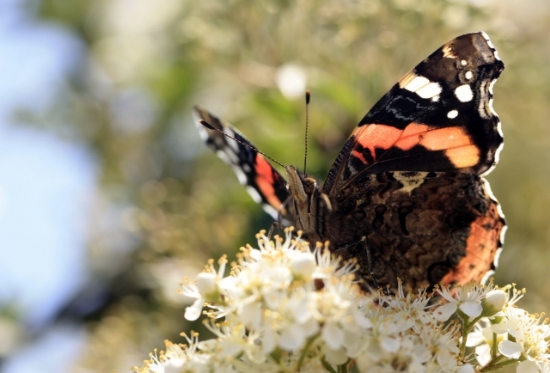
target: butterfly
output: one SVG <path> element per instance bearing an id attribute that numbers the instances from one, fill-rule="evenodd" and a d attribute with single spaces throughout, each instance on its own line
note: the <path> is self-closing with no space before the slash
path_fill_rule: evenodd
<path id="1" fill-rule="evenodd" d="M 304 232 L 304 237 L 312 244 L 329 241 L 331 251 L 346 260 L 355 258 L 359 266 L 357 276 L 365 291 L 375 286 L 396 289 L 399 280 L 408 291 L 432 286 L 484 281 L 494 271 L 502 245 L 506 224 L 500 207 L 484 177 L 495 167 L 503 142 L 500 120 L 493 109 L 493 86 L 505 67 L 489 38 L 483 31 L 459 36 L 440 47 L 397 82 L 360 121 L 343 146 L 322 185 L 291 166 L 286 167 L 286 180 L 246 138 L 230 125 L 202 108 L 194 107 L 197 127 L 205 143 L 232 167 L 241 182 L 256 201 L 276 219 L 283 219 Z M 204 122 L 220 131 L 213 131 L 202 126 Z"/>

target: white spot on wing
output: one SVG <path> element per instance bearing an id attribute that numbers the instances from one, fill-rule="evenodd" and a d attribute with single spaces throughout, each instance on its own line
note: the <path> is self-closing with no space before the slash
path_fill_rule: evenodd
<path id="1" fill-rule="evenodd" d="M 432 82 L 428 79 L 422 76 L 415 76 L 412 80 L 402 87 L 403 88 L 416 93 L 422 98 L 426 99 L 428 98 L 432 98 L 439 95 L 442 91 L 441 86 L 436 82 Z"/>
<path id="2" fill-rule="evenodd" d="M 246 186 L 248 181 L 248 180 L 245 173 L 237 166 L 232 166 L 233 171 L 234 171 L 237 176 L 239 181 L 241 184 Z M 261 201 L 255 201 L 259 203 Z"/>
<path id="3" fill-rule="evenodd" d="M 473 73 L 470 71 L 466 71 L 465 76 L 465 77 L 467 80 L 471 80 L 473 77 Z"/>
<path id="4" fill-rule="evenodd" d="M 467 61 L 465 60 L 461 60 L 460 62 L 462 66 L 466 66 L 467 65 Z"/>
<path id="5" fill-rule="evenodd" d="M 261 203 L 262 201 L 261 195 L 260 195 L 256 189 L 250 186 L 246 186 L 246 190 L 256 203 Z M 265 210 L 265 205 L 264 208 Z"/>
<path id="6" fill-rule="evenodd" d="M 441 87 L 438 83 L 434 82 L 430 82 L 430 83 L 419 89 L 416 92 L 419 96 L 426 99 L 427 98 L 431 98 L 437 96 L 442 92 L 442 88 Z"/>
<path id="7" fill-rule="evenodd" d="M 200 124 L 201 127 L 200 127 L 197 126 L 199 130 L 199 134 L 203 142 L 205 142 L 209 139 L 209 135 L 208 134 L 202 127 L 203 127 L 202 124 L 198 123 Z"/>
<path id="8" fill-rule="evenodd" d="M 216 152 L 217 156 L 225 162 L 230 165 L 238 165 L 239 161 L 239 160 L 236 154 L 230 149 L 223 149 L 221 150 L 217 150 Z"/>
<path id="9" fill-rule="evenodd" d="M 272 206 L 268 204 L 262 204 L 262 206 L 265 212 L 269 214 L 274 220 L 278 220 L 279 216 L 279 212 Z"/>
<path id="10" fill-rule="evenodd" d="M 453 119 L 457 117 L 458 115 L 458 111 L 456 110 L 452 110 L 447 113 L 447 117 L 450 119 Z"/>
<path id="11" fill-rule="evenodd" d="M 464 102 L 468 102 L 472 100 L 473 98 L 473 93 L 471 87 L 467 83 L 456 88 L 454 92 L 459 101 Z"/>
<path id="12" fill-rule="evenodd" d="M 422 76 L 416 76 L 416 77 L 403 87 L 402 88 L 406 89 L 412 92 L 415 92 L 430 83 L 430 80 Z"/>
<path id="13" fill-rule="evenodd" d="M 239 146 L 237 142 L 231 138 L 227 137 L 226 138 L 227 144 L 229 145 L 234 152 L 238 153 L 239 151 Z M 228 128 L 224 128 L 224 132 L 232 137 L 235 137 L 235 133 L 229 129 Z"/>

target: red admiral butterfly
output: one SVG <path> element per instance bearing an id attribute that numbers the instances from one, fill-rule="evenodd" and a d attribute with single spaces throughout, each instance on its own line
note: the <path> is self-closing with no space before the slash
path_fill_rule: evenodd
<path id="1" fill-rule="evenodd" d="M 471 281 L 482 281 L 495 268 L 505 229 L 505 222 L 499 206 L 484 178 L 496 165 L 503 142 L 499 119 L 492 107 L 494 84 L 505 67 L 486 34 L 482 32 L 460 36 L 442 46 L 408 73 L 381 98 L 360 122 L 344 145 L 321 187 L 314 179 L 300 173 L 292 166 L 287 167 L 288 183 L 255 148 L 242 145 L 250 143 L 232 127 L 201 108 L 195 108 L 199 130 L 207 145 L 232 167 L 251 195 L 275 218 L 280 216 L 305 233 L 306 239 L 312 243 L 330 241 L 332 250 L 345 259 L 357 258 L 365 290 L 372 284 L 396 288 L 399 277 L 407 290 L 439 284 L 464 284 Z M 200 124 L 201 120 L 239 140 L 235 141 L 215 131 L 209 131 Z"/>

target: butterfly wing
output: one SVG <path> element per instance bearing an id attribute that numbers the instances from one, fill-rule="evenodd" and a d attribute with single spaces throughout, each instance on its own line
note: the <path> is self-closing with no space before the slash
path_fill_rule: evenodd
<path id="1" fill-rule="evenodd" d="M 289 197 L 286 180 L 280 174 L 256 149 L 246 138 L 230 125 L 207 111 L 199 107 L 194 108 L 195 121 L 201 137 L 207 146 L 211 149 L 234 170 L 240 182 L 246 187 L 248 192 L 257 203 L 261 203 L 265 211 L 276 220 L 280 215 L 286 220 L 291 220 L 283 204 Z M 217 130 L 208 129 L 199 122 L 204 121 Z"/>
<path id="2" fill-rule="evenodd" d="M 486 34 L 482 32 L 460 36 L 442 46 L 408 73 L 383 96 L 360 122 L 347 141 L 331 169 L 322 191 L 331 195 L 362 175 L 392 171 L 432 171 L 436 172 L 455 171 L 479 174 L 484 174 L 490 171 L 496 163 L 503 140 L 499 119 L 492 108 L 493 94 L 491 88 L 505 67 Z"/>
<path id="3" fill-rule="evenodd" d="M 488 38 L 484 33 L 462 35 L 442 46 L 402 78 L 365 116 L 351 135 L 331 169 L 322 190 L 331 200 L 332 209 L 323 228 L 326 236 L 344 258 L 356 258 L 360 266 L 360 277 L 367 279 L 372 276 L 373 283 L 395 289 L 399 277 L 404 287 L 411 290 L 436 284 L 464 284 L 470 281 L 480 281 L 495 268 L 505 229 L 505 223 L 499 206 L 482 176 L 495 166 L 503 141 L 499 119 L 492 107 L 492 87 L 504 67 Z"/>

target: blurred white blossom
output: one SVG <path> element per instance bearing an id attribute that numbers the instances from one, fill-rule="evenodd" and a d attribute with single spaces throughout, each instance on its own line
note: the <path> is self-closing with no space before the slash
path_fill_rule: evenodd
<path id="1" fill-rule="evenodd" d="M 287 98 L 291 99 L 304 96 L 306 89 L 307 77 L 304 69 L 294 64 L 285 64 L 277 69 L 276 78 L 276 84 L 283 95 Z"/>

